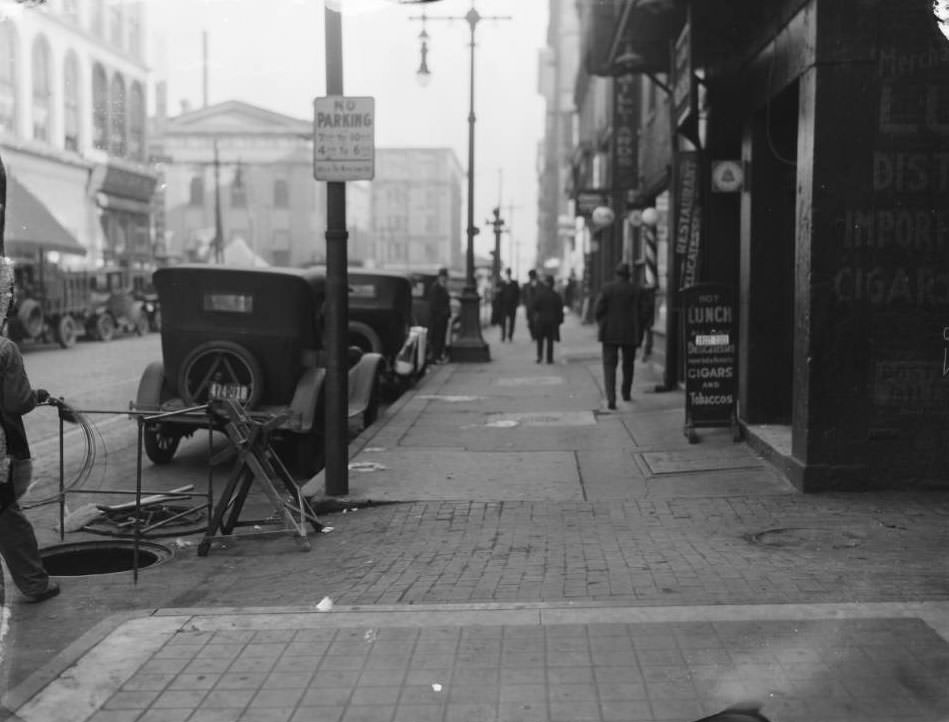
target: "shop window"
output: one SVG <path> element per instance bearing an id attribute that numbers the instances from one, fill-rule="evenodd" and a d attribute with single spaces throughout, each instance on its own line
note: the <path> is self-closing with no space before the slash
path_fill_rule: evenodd
<path id="1" fill-rule="evenodd" d="M 274 183 L 274 190 L 273 203 L 275 208 L 289 208 L 289 192 L 287 180 L 282 179 L 277 179 Z"/>
<path id="2" fill-rule="evenodd" d="M 50 55 L 49 44 L 44 35 L 38 35 L 34 41 L 32 55 L 32 95 L 33 137 L 38 140 L 49 141 L 50 118 L 51 112 Z"/>
<path id="3" fill-rule="evenodd" d="M 203 176 L 195 175 L 191 179 L 189 187 L 189 205 L 199 207 L 204 205 L 204 199 L 205 193 Z"/>
<path id="4" fill-rule="evenodd" d="M 75 52 L 69 51 L 65 57 L 63 71 L 63 115 L 64 149 L 72 151 L 79 151 L 80 123 L 78 61 Z"/>
<path id="5" fill-rule="evenodd" d="M 112 156 L 123 157 L 127 155 L 127 105 L 126 88 L 124 80 L 120 74 L 116 73 L 112 79 L 110 91 L 110 101 L 109 105 L 110 115 L 109 126 L 110 130 L 109 137 L 109 151 Z"/>
<path id="6" fill-rule="evenodd" d="M 136 81 L 131 84 L 129 92 L 128 105 L 128 151 L 129 157 L 135 160 L 144 160 L 145 152 L 145 106 L 144 95 L 141 84 Z"/>
<path id="7" fill-rule="evenodd" d="M 100 150 L 107 150 L 109 133 L 108 125 L 109 113 L 109 100 L 106 73 L 102 65 L 96 63 L 93 69 L 92 81 L 93 115 L 93 147 Z"/>
<path id="8" fill-rule="evenodd" d="M 16 78 L 17 74 L 17 39 L 13 23 L 0 23 L 0 130 L 16 132 L 17 90 Z"/>

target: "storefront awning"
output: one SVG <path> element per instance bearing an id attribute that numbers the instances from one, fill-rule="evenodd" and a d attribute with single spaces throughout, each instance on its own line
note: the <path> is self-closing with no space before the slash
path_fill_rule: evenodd
<path id="1" fill-rule="evenodd" d="M 51 251 L 85 256 L 86 250 L 79 242 L 52 214 L 44 203 L 40 200 L 14 177 L 8 173 L 7 178 L 7 193 L 5 235 L 4 239 L 5 253 L 9 255 L 32 254 L 38 250 Z"/>

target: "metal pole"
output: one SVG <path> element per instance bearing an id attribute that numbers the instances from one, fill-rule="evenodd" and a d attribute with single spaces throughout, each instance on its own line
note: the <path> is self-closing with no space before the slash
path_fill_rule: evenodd
<path id="1" fill-rule="evenodd" d="M 0 159 L 0 257 L 5 256 L 5 244 L 4 240 L 5 226 L 6 196 L 6 188 L 7 184 L 6 179 L 6 171 L 1 157 Z"/>
<path id="2" fill-rule="evenodd" d="M 475 154 L 474 148 L 476 116 L 474 112 L 475 66 L 475 28 L 481 17 L 473 6 L 465 16 L 470 28 L 470 67 L 468 132 L 467 212 L 466 284 L 461 296 L 461 328 L 458 337 L 452 340 L 450 355 L 452 361 L 461 362 L 490 362 L 489 346 L 484 340 L 481 332 L 480 301 L 475 284 L 474 267 L 474 239 L 479 230 L 474 223 L 474 176 Z"/>
<path id="3" fill-rule="evenodd" d="M 63 409 L 62 405 L 58 405 L 59 445 L 59 519 L 60 541 L 64 541 L 65 494 L 64 467 L 64 426 Z"/>
<path id="4" fill-rule="evenodd" d="M 346 349 L 348 334 L 348 273 L 346 215 L 346 182 L 327 182 L 326 279 L 325 321 L 327 360 L 325 421 L 325 493 L 330 496 L 348 495 L 348 369 Z M 343 94 L 341 13 L 325 5 L 326 65 L 326 95 L 330 96 Z"/>

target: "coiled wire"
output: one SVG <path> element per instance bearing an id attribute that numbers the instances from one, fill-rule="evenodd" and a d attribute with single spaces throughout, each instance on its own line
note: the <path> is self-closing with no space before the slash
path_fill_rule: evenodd
<path id="1" fill-rule="evenodd" d="M 64 491 L 83 486 L 90 476 L 95 465 L 100 444 L 104 447 L 105 443 L 100 431 L 85 415 L 69 406 L 62 400 L 51 398 L 43 404 L 57 406 L 62 419 L 68 423 L 75 424 L 79 429 L 83 444 L 82 460 L 74 478 L 64 484 Z M 19 505 L 23 511 L 58 502 L 60 497 L 58 494 Z"/>

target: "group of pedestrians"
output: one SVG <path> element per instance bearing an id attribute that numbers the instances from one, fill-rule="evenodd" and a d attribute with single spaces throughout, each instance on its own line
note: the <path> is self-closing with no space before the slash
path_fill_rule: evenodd
<path id="1" fill-rule="evenodd" d="M 529 270 L 529 281 L 522 287 L 513 279 L 511 269 L 507 268 L 504 279 L 499 281 L 495 291 L 492 307 L 492 322 L 501 327 L 501 342 L 512 342 L 518 308 L 522 303 L 527 313 L 527 325 L 529 334 L 536 345 L 536 363 L 554 363 L 554 343 L 560 341 L 560 328 L 564 319 L 564 299 L 555 289 L 553 276 L 547 275 L 541 282 L 535 270 Z"/>
<path id="2" fill-rule="evenodd" d="M 601 344 L 605 396 L 608 409 L 616 410 L 617 366 L 621 369 L 620 394 L 623 401 L 630 401 L 631 397 L 636 352 L 651 324 L 654 311 L 647 290 L 634 281 L 630 265 L 620 262 L 615 271 L 615 279 L 604 286 L 595 303 L 594 314 L 598 329 L 598 340 Z M 555 290 L 553 276 L 547 274 L 541 282 L 536 271 L 532 269 L 526 284 L 521 288 L 508 267 L 495 289 L 492 308 L 492 324 L 501 326 L 501 342 L 512 342 L 518 308 L 522 303 L 526 310 L 528 331 L 536 346 L 536 363 L 553 363 L 554 342 L 560 342 L 560 327 L 563 323 L 565 299 Z"/>

